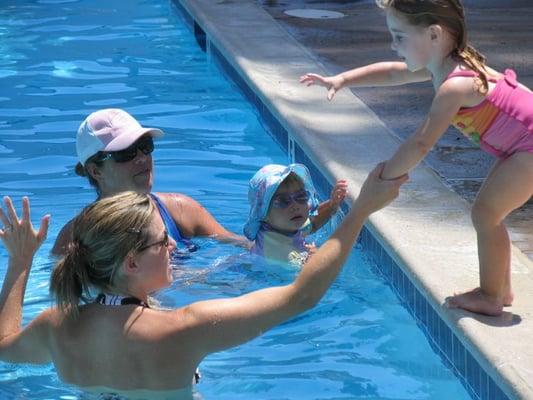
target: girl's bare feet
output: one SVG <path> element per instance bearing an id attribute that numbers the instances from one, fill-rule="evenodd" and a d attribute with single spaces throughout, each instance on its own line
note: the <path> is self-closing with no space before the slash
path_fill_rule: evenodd
<path id="1" fill-rule="evenodd" d="M 512 291 L 510 291 L 505 295 L 504 295 L 502 299 L 504 308 L 505 307 L 511 307 L 514 300 L 514 295 Z M 474 291 L 481 291 L 481 288 L 477 287 L 479 288 L 474 289 Z"/>
<path id="2" fill-rule="evenodd" d="M 450 308 L 459 308 L 476 313 L 492 316 L 498 316 L 502 314 L 504 303 L 504 301 L 491 296 L 486 295 L 479 287 L 470 291 L 447 298 L 446 305 Z M 512 301 L 512 293 L 510 296 L 506 296 L 505 300 L 510 300 L 509 305 Z"/>

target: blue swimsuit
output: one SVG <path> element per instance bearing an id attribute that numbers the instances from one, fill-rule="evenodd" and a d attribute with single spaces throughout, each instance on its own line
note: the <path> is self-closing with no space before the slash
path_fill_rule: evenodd
<path id="1" fill-rule="evenodd" d="M 170 213 L 163 203 L 160 198 L 153 193 L 150 193 L 150 196 L 156 204 L 158 208 L 161 217 L 168 233 L 176 242 L 177 246 L 174 252 L 180 255 L 185 255 L 192 252 L 196 251 L 198 248 L 192 241 L 182 236 L 180 231 L 174 220 L 171 216 Z M 182 244 L 185 248 L 185 249 L 178 248 L 178 244 Z"/>

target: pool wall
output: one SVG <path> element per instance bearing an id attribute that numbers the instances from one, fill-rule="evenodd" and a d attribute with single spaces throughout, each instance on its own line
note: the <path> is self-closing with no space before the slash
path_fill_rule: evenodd
<path id="1" fill-rule="evenodd" d="M 528 297 L 533 287 L 531 262 L 517 250 L 513 248 L 513 279 L 517 302 L 499 318 L 484 317 L 442 307 L 445 297 L 455 292 L 477 286 L 477 257 L 474 232 L 470 221 L 468 204 L 444 186 L 431 170 L 422 165 L 414 170 L 400 197 L 389 207 L 371 216 L 359 240 L 373 258 L 378 269 L 426 334 L 431 345 L 444 362 L 452 368 L 474 399 L 533 399 L 533 352 L 531 344 L 533 304 Z M 327 103 L 323 89 L 305 88 L 298 83 L 298 77 L 307 72 L 327 73 L 324 67 L 304 48 L 297 43 L 266 13 L 252 1 L 214 2 L 207 0 L 174 0 L 201 46 L 237 84 L 257 109 L 274 137 L 292 161 L 306 164 L 310 169 L 316 184 L 324 192 L 329 192 L 333 179 L 348 178 L 352 195 L 357 193 L 367 174 L 377 162 L 389 158 L 400 142 L 358 98 L 348 91 L 340 91 L 333 102 Z"/>

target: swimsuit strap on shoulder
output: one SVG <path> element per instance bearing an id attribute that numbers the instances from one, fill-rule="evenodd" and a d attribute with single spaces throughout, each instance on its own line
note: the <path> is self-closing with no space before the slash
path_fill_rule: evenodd
<path id="1" fill-rule="evenodd" d="M 517 87 L 518 85 L 516 72 L 512 69 L 506 69 L 504 72 L 504 78 L 509 85 L 513 87 Z"/>
<path id="2" fill-rule="evenodd" d="M 167 230 L 169 235 L 177 242 L 182 241 L 182 236 L 180 231 L 172 217 L 162 201 L 158 196 L 153 193 L 149 194 L 157 206 L 159 212 Z"/>
<path id="3" fill-rule="evenodd" d="M 179 255 L 177 254 L 185 255 L 194 252 L 198 249 L 197 245 L 187 238 L 183 237 L 179 228 L 172 217 L 169 210 L 165 206 L 162 200 L 158 196 L 153 193 L 149 193 L 150 197 L 152 198 L 155 203 L 169 235 L 178 243 L 181 243 L 185 246 L 186 250 L 184 250 L 177 248 L 175 249 L 174 254 Z"/>
<path id="4" fill-rule="evenodd" d="M 143 307 L 150 308 L 148 304 L 141 300 L 137 298 L 117 295 L 105 294 L 106 293 L 101 293 L 96 297 L 95 302 L 104 305 L 112 306 L 129 305 L 139 305 Z"/>

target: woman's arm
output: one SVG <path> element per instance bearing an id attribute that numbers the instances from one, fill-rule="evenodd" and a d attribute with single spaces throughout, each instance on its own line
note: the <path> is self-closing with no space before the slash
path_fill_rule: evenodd
<path id="1" fill-rule="evenodd" d="M 15 362 L 46 362 L 50 358 L 44 337 L 46 336 L 43 322 L 46 318 L 40 317 L 31 323 L 23 332 L 21 328 L 22 314 L 22 308 L 26 286 L 34 255 L 46 237 L 49 221 L 49 215 L 43 217 L 39 231 L 34 229 L 30 219 L 30 210 L 28 197 L 23 198 L 22 220 L 18 218 L 10 197 L 5 197 L 4 202 L 7 209 L 7 215 L 0 207 L 0 217 L 3 227 L 0 231 L 0 237 L 9 254 L 8 268 L 0 294 L 0 359 Z"/>
<path id="2" fill-rule="evenodd" d="M 443 83 L 437 92 L 433 101 L 428 115 L 422 124 L 415 133 L 406 139 L 392 157 L 386 164 L 383 173 L 382 178 L 387 179 L 392 179 L 404 175 L 417 165 L 429 152 L 434 145 L 447 129 L 471 90 L 471 86 L 465 86 L 464 82 L 459 83 L 450 80 Z"/>
<path id="3" fill-rule="evenodd" d="M 347 193 L 347 182 L 344 180 L 338 180 L 335 185 L 330 195 L 330 199 L 324 202 L 319 205 L 317 215 L 311 218 L 312 228 L 311 233 L 315 232 L 331 219 L 333 215 L 337 212 L 340 205 L 344 199 Z"/>
<path id="4" fill-rule="evenodd" d="M 426 69 L 414 72 L 409 71 L 406 64 L 402 62 L 379 62 L 350 70 L 331 77 L 325 77 L 317 74 L 309 73 L 300 77 L 300 82 L 309 86 L 316 84 L 326 87 L 328 91 L 327 99 L 331 100 L 334 96 L 336 92 L 345 87 L 392 86 L 424 81 L 431 80 L 431 74 Z"/>
<path id="5" fill-rule="evenodd" d="M 180 319 L 193 330 L 189 336 L 194 343 L 194 347 L 200 353 L 195 356 L 202 358 L 209 353 L 237 345 L 251 339 L 278 324 L 312 307 L 320 300 L 337 276 L 345 260 L 350 252 L 367 216 L 386 205 L 398 195 L 400 185 L 406 181 L 406 176 L 393 181 L 384 181 L 379 178 L 383 165 L 379 165 L 367 178 L 358 199 L 354 201 L 352 209 L 334 233 L 303 266 L 300 273 L 292 284 L 280 287 L 273 287 L 260 290 L 232 299 L 214 300 L 195 303 L 178 311 Z"/>

